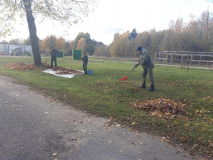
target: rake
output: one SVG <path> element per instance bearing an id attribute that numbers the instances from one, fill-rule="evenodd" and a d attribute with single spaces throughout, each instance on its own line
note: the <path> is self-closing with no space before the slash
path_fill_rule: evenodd
<path id="1" fill-rule="evenodd" d="M 127 73 L 128 74 L 119 80 L 120 81 L 127 80 L 127 76 L 134 70 L 131 70 L 131 71 Z"/>

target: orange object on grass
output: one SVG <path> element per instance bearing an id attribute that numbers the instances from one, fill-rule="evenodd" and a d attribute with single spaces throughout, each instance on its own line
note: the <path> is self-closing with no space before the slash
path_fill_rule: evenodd
<path id="1" fill-rule="evenodd" d="M 131 71 L 127 73 L 128 74 L 119 80 L 119 81 L 126 80 L 127 80 L 127 75 L 133 71 L 134 69 L 131 70 Z"/>
<path id="2" fill-rule="evenodd" d="M 126 80 L 127 80 L 127 76 L 124 76 L 124 77 L 119 80 L 119 81 Z"/>

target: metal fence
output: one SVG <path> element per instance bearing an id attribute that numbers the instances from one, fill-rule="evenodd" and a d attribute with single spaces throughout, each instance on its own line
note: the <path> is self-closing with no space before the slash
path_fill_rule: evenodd
<path id="1" fill-rule="evenodd" d="M 154 56 L 154 62 L 157 63 L 161 63 L 175 65 L 181 65 L 181 67 L 189 66 L 200 67 L 213 68 L 213 53 L 211 52 L 201 52 L 183 51 L 164 51 L 160 52 L 156 52 Z"/>

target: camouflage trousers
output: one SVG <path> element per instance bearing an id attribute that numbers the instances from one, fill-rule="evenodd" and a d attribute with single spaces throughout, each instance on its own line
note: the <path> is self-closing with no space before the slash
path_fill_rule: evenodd
<path id="1" fill-rule="evenodd" d="M 56 57 L 52 57 L 51 60 L 51 66 L 53 69 L 53 61 L 55 63 L 55 67 L 57 67 L 57 61 Z"/>
<path id="2" fill-rule="evenodd" d="M 87 73 L 87 64 L 85 63 L 83 63 L 83 67 L 84 73 Z"/>
<path id="3" fill-rule="evenodd" d="M 145 83 L 146 85 L 146 80 L 147 72 L 149 74 L 149 78 L 151 85 L 154 85 L 154 81 L 153 72 L 153 68 L 143 67 L 142 79 L 142 83 Z"/>

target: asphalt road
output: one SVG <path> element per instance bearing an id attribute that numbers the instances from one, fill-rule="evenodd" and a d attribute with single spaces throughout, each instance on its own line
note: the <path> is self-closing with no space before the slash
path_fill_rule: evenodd
<path id="1" fill-rule="evenodd" d="M 150 135 L 144 133 L 133 131 L 129 128 L 116 123 L 109 125 L 109 120 L 104 118 L 96 117 L 86 113 L 86 112 L 77 110 L 60 102 L 55 101 L 50 97 L 36 91 L 32 90 L 26 86 L 17 84 L 11 79 L 6 77 L 0 76 L 0 160 L 186 160 L 191 159 L 190 156 L 185 153 L 177 146 L 172 146 L 163 138 Z M 193 159 L 201 159 L 199 156 Z"/>

